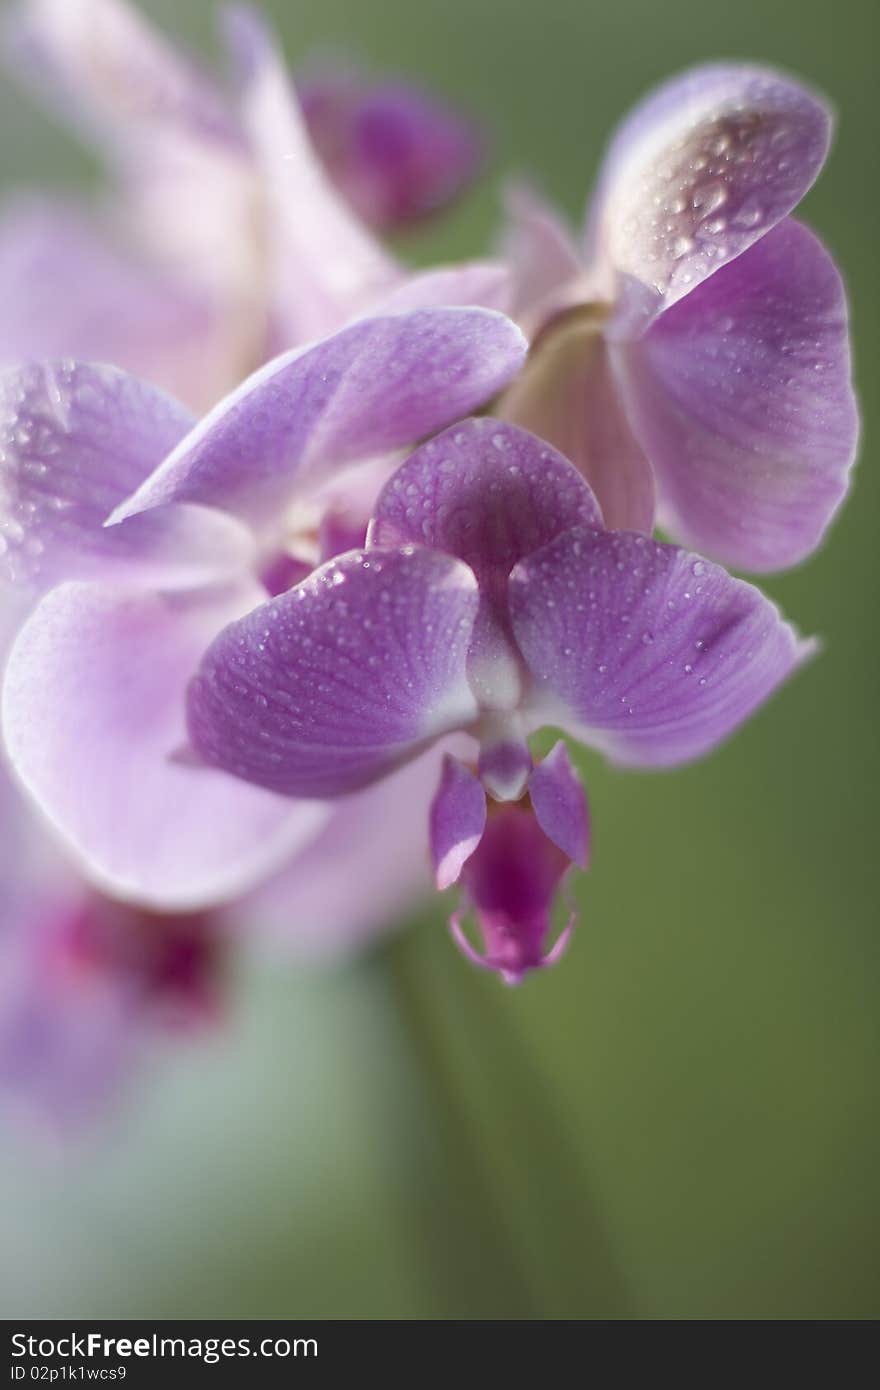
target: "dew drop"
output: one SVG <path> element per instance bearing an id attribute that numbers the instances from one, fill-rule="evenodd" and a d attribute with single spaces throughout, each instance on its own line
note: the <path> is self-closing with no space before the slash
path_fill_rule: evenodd
<path id="1" fill-rule="evenodd" d="M 734 214 L 733 221 L 736 226 L 748 229 L 756 227 L 762 219 L 763 211 L 760 205 L 754 202 L 747 202 Z"/>

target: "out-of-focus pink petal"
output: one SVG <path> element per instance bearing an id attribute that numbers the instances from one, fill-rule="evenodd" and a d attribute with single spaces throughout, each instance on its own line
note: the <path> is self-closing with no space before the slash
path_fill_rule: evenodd
<path id="1" fill-rule="evenodd" d="M 233 370 L 232 353 L 218 304 L 202 291 L 121 248 L 107 227 L 68 202 L 26 195 L 6 203 L 0 214 L 0 366 L 68 357 L 86 361 L 111 362 L 161 386 L 198 408 L 214 402 L 226 384 Z"/>
<path id="2" fill-rule="evenodd" d="M 112 515 L 113 522 L 171 501 L 189 501 L 222 508 L 253 522 L 277 526 L 296 492 L 317 485 L 347 464 L 401 447 L 474 409 L 510 380 L 522 362 L 526 347 L 518 328 L 494 310 L 439 308 L 363 320 L 313 346 L 282 355 L 262 368 L 215 408 L 168 457 L 150 478 Z"/>
<path id="3" fill-rule="evenodd" d="M 94 577 L 111 572 L 116 582 L 127 579 L 174 587 L 195 586 L 242 569 L 254 557 L 251 536 L 233 517 L 195 505 L 171 506 L 107 530 L 103 524 L 109 512 L 147 476 L 191 427 L 190 413 L 158 389 L 115 368 L 65 361 L 0 371 L 0 434 L 5 442 L 0 453 L 0 576 L 36 593 L 64 579 Z"/>
<path id="4" fill-rule="evenodd" d="M 117 1093 L 135 1057 L 142 1021 L 130 985 L 101 972 L 83 971 L 52 957 L 46 937 L 47 922 L 30 922 L 28 931 L 17 929 L 0 942 L 0 1113 L 37 1138 L 63 1139 L 74 1129 L 97 1118 Z M 81 900 L 75 898 L 48 907 L 59 919 L 75 910 Z"/>
<path id="5" fill-rule="evenodd" d="M 558 214 L 533 188 L 516 183 L 505 190 L 504 204 L 506 219 L 502 234 L 501 253 L 510 268 L 513 282 L 513 300 L 510 312 L 530 334 L 546 317 L 549 310 L 556 307 L 559 299 L 582 275 L 583 269 L 579 250 L 569 229 Z"/>
<path id="6" fill-rule="evenodd" d="M 3 691 L 3 733 L 10 762 L 27 791 L 94 881 L 117 896 L 168 910 L 192 910 L 239 894 L 273 870 L 320 829 L 328 813 L 323 806 L 295 804 L 212 771 L 187 765 L 177 756 L 186 743 L 184 690 L 207 645 L 221 628 L 257 604 L 264 591 L 244 579 L 234 586 L 185 594 L 147 594 L 80 583 L 67 583 L 47 594 L 21 630 L 9 655 Z"/>
<path id="7" fill-rule="evenodd" d="M 371 306 L 371 313 L 379 314 L 423 308 L 450 306 L 476 306 L 509 313 L 511 304 L 512 282 L 510 268 L 498 261 L 474 261 L 414 272 L 401 279 L 397 286 Z"/>
<path id="8" fill-rule="evenodd" d="M 833 261 L 812 232 L 788 218 L 754 246 L 662 316 L 640 342 L 616 350 L 633 424 L 655 469 L 659 484 L 662 523 L 678 538 L 730 564 L 759 572 L 795 564 L 815 548 L 846 492 L 858 436 L 858 416 L 851 378 L 845 293 Z"/>
<path id="9" fill-rule="evenodd" d="M 716 65 L 697 68 L 665 84 L 643 101 L 622 124 L 611 143 L 600 176 L 587 233 L 587 257 L 625 278 L 618 331 L 635 334 L 655 315 L 690 293 L 696 286 L 756 242 L 792 210 L 813 183 L 825 159 L 830 141 L 831 115 L 823 101 L 798 84 L 772 70 L 744 65 Z"/>
<path id="10" fill-rule="evenodd" d="M 210 919 L 202 915 L 160 916 L 102 897 L 77 884 L 64 896 L 44 892 L 27 917 L 18 919 L 0 939 L 0 1107 L 64 1139 L 72 1127 L 97 1118 L 115 1098 L 127 1073 L 159 1031 L 189 1031 L 215 1019 L 220 999 L 219 938 Z"/>
<path id="11" fill-rule="evenodd" d="M 226 32 L 239 75 L 242 116 L 267 193 L 269 272 L 277 347 L 292 347 L 335 331 L 371 298 L 393 287 L 400 275 L 396 265 L 354 215 L 332 185 L 313 148 L 283 60 L 262 19 L 251 9 L 235 6 L 226 13 Z"/>
<path id="12" fill-rule="evenodd" d="M 631 533 L 612 533 L 575 529 L 519 564 L 511 577 L 510 607 L 516 640 L 536 682 L 533 698 L 536 723 L 554 723 L 619 762 L 637 765 L 671 765 L 701 756 L 732 733 L 814 650 L 814 644 L 802 641 L 760 591 L 694 555 Z"/>
<path id="13" fill-rule="evenodd" d="M 474 176 L 482 160 L 482 140 L 469 122 L 425 92 L 397 80 L 375 79 L 350 67 L 322 67 L 298 76 L 297 87 L 310 138 L 329 176 L 359 217 L 380 233 L 390 232 L 438 212 L 458 196 Z"/>
<path id="14" fill-rule="evenodd" d="M 595 493 L 609 528 L 640 530 L 650 534 L 654 524 L 655 499 L 653 473 L 643 450 L 635 437 L 622 404 L 612 357 L 596 312 L 586 307 L 566 312 L 535 342 L 523 371 L 503 395 L 498 408 L 501 417 L 522 426 L 552 444 L 574 464 Z"/>
<path id="15" fill-rule="evenodd" d="M 37 97 L 71 121 L 108 156 L 119 184 L 118 219 L 129 241 L 186 286 L 189 293 L 204 293 L 218 303 L 218 317 L 201 351 L 219 359 L 224 376 L 202 379 L 203 393 L 184 393 L 203 408 L 264 355 L 268 331 L 262 250 L 258 233 L 259 195 L 246 140 L 238 118 L 218 84 L 187 55 L 175 49 L 135 9 L 117 0 L 25 0 L 7 20 L 7 46 L 13 72 L 27 81 Z"/>
<path id="16" fill-rule="evenodd" d="M 251 942 L 263 940 L 299 959 L 328 959 L 358 948 L 375 935 L 391 930 L 432 887 L 428 848 L 429 809 L 449 741 L 443 741 L 375 785 L 335 801 L 331 815 L 321 833 L 292 859 L 290 865 L 224 913 Z"/>
<path id="17" fill-rule="evenodd" d="M 476 580 L 463 563 L 433 551 L 411 550 L 352 552 L 319 568 L 308 580 L 227 627 L 208 650 L 188 691 L 188 723 L 193 747 L 209 765 L 289 796 L 330 797 L 368 785 L 418 754 L 441 735 L 470 723 L 478 711 L 464 670 L 477 602 Z"/>
<path id="18" fill-rule="evenodd" d="M 0 943 L 18 922 L 30 924 L 34 917 L 35 905 L 42 900 L 62 896 L 74 880 L 36 818 L 6 764 L 5 757 L 0 756 Z M 0 652 L 0 664 L 5 653 Z"/>
<path id="19" fill-rule="evenodd" d="M 219 89 L 193 59 L 177 50 L 150 26 L 135 7 L 118 0 L 21 0 L 4 18 L 4 45 L 14 72 L 30 82 L 40 100 L 83 128 L 88 137 L 129 159 L 159 140 L 195 139 L 235 144 L 240 138 Z"/>

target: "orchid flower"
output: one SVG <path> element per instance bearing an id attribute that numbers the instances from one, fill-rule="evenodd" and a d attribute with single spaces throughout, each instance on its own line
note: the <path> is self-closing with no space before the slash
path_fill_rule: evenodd
<path id="1" fill-rule="evenodd" d="M 60 1137 L 98 1117 L 118 1095 L 127 1076 L 162 1035 L 191 1035 L 219 1021 L 222 1008 L 221 974 L 226 944 L 208 914 L 158 915 L 98 894 L 50 851 L 44 831 L 28 823 L 19 795 L 0 768 L 0 824 L 4 839 L 3 896 L 0 930 L 0 1112 Z M 39 875 L 7 852 L 13 844 L 20 855 L 24 837 L 41 846 Z"/>
<path id="2" fill-rule="evenodd" d="M 549 725 L 625 764 L 638 767 L 673 765 L 705 755 L 738 726 L 812 652 L 759 591 L 692 553 L 629 531 L 606 531 L 596 497 L 577 470 L 549 445 L 514 426 L 483 417 L 455 425 L 411 454 L 381 492 L 365 547 L 331 559 L 300 584 L 225 626 L 210 645 L 188 690 L 188 730 L 193 753 L 211 778 L 221 771 L 280 796 L 326 800 L 377 783 L 454 732 L 470 737 L 474 765 L 447 757 L 430 816 L 431 849 L 439 888 L 461 879 L 482 930 L 485 949 L 479 960 L 511 981 L 559 956 L 572 925 L 549 947 L 552 898 L 572 864 L 586 865 L 589 839 L 586 801 L 563 745 L 535 767 L 527 739 Z M 476 958 L 455 915 L 452 929 Z"/>
<path id="3" fill-rule="evenodd" d="M 197 409 L 205 409 L 276 352 L 328 335 L 355 317 L 392 303 L 396 308 L 469 303 L 505 308 L 508 276 L 498 263 L 479 262 L 411 275 L 383 248 L 333 185 L 319 161 L 278 49 L 256 14 L 238 7 L 225 11 L 225 35 L 236 79 L 230 88 L 177 51 L 123 0 L 22 0 L 5 19 L 5 45 L 11 70 L 105 156 L 114 175 L 115 200 L 100 216 L 62 199 L 32 195 L 10 201 L 0 224 L 0 292 L 4 301 L 0 364 L 64 357 L 112 362 L 164 387 Z M 405 169 L 395 165 L 387 148 L 385 169 L 377 170 L 373 145 L 361 180 L 385 179 L 387 190 L 370 198 L 424 205 L 450 176 L 441 130 L 425 108 L 421 118 L 401 112 L 395 130 L 406 132 Z M 353 145 L 347 156 L 346 186 L 358 180 Z"/>
<path id="4" fill-rule="evenodd" d="M 184 692 L 203 652 L 218 631 L 256 606 L 307 568 L 295 558 L 304 540 L 332 550 L 341 528 L 326 525 L 318 538 L 302 534 L 328 513 L 318 502 L 341 471 L 400 448 L 466 414 L 507 384 L 522 364 L 526 345 L 515 325 L 493 310 L 437 308 L 365 319 L 318 344 L 282 355 L 259 371 L 200 422 L 158 389 L 113 368 L 68 363 L 14 369 L 0 376 L 0 533 L 6 577 L 38 600 L 10 648 L 3 688 L 3 736 L 11 769 L 93 883 L 115 896 L 168 912 L 188 912 L 237 897 L 303 855 L 323 863 L 333 852 L 334 824 L 351 840 L 351 817 L 362 813 L 375 836 L 392 844 L 402 819 L 380 793 L 354 803 L 297 801 L 186 765 Z"/>
<path id="5" fill-rule="evenodd" d="M 499 408 L 502 416 L 537 431 L 568 455 L 592 484 L 609 525 L 651 532 L 656 519 L 675 537 L 726 563 L 758 572 L 793 565 L 816 548 L 846 491 L 859 425 L 851 382 L 845 294 L 835 263 L 814 235 L 789 215 L 818 175 L 828 151 L 831 121 L 826 104 L 799 85 L 767 69 L 716 65 L 690 71 L 654 92 L 626 119 L 610 143 L 580 246 L 557 216 L 530 193 L 515 193 L 507 247 L 516 270 L 519 316 L 535 338 L 529 367 Z"/>

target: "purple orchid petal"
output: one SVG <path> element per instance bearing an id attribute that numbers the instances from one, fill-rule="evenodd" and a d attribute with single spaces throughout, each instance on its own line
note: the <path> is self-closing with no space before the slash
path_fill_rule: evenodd
<path id="1" fill-rule="evenodd" d="M 442 891 L 458 880 L 466 860 L 474 853 L 481 839 L 486 823 L 486 795 L 479 779 L 455 757 L 447 756 L 444 761 L 441 782 L 431 806 L 430 817 L 430 841 L 437 888 Z"/>
<path id="2" fill-rule="evenodd" d="M 529 795 L 535 816 L 544 834 L 567 855 L 569 859 L 583 868 L 588 866 L 590 847 L 590 830 L 588 805 L 580 780 L 573 766 L 565 743 L 560 741 L 532 772 L 528 784 Z"/>
<path id="3" fill-rule="evenodd" d="M 510 583 L 510 612 L 517 642 L 536 682 L 534 711 L 542 723 L 555 723 L 624 764 L 670 765 L 701 756 L 722 741 L 814 651 L 814 644 L 802 641 L 760 591 L 694 555 L 631 533 L 606 533 L 576 529 L 560 537 L 516 567 Z"/>
<path id="4" fill-rule="evenodd" d="M 186 910 L 231 897 L 273 870 L 320 829 L 329 812 L 321 806 L 296 805 L 213 772 L 184 765 L 174 757 L 186 742 L 184 689 L 204 649 L 220 629 L 259 602 L 262 590 L 244 579 L 236 586 L 190 594 L 145 594 L 80 583 L 65 584 L 46 595 L 20 632 L 8 660 L 3 695 L 3 728 L 7 752 L 18 778 L 92 879 L 117 895 L 161 908 Z"/>
<path id="5" fill-rule="evenodd" d="M 441 735 L 471 722 L 478 710 L 466 679 L 465 662 L 477 604 L 476 582 L 471 571 L 458 561 L 431 551 L 353 552 L 320 568 L 308 580 L 227 627 L 208 650 L 191 685 L 188 700 L 190 738 L 195 749 L 208 764 L 289 796 L 332 796 L 367 785 L 413 757 Z"/>
<path id="6" fill-rule="evenodd" d="M 858 415 L 851 381 L 845 293 L 832 259 L 810 231 L 788 218 L 737 260 L 663 315 L 640 342 L 620 351 L 626 395 L 637 432 L 657 472 L 663 506 L 663 522 L 675 536 L 731 564 L 762 572 L 793 564 L 814 550 L 845 494 L 858 436 Z"/>
<path id="7" fill-rule="evenodd" d="M 358 216 L 379 232 L 386 233 L 440 211 L 460 194 L 474 176 L 482 160 L 482 143 L 473 127 L 459 115 L 421 91 L 397 81 L 373 80 L 351 68 L 323 68 L 300 75 L 296 86 L 311 140 L 328 174 Z"/>
<path id="8" fill-rule="evenodd" d="M 644 451 L 634 435 L 620 399 L 613 358 L 602 333 L 602 323 L 588 307 L 568 312 L 548 326 L 546 334 L 535 342 L 525 368 L 501 398 L 498 414 L 548 441 L 570 460 L 594 490 L 608 528 L 640 530 L 650 535 L 654 525 L 655 502 L 654 477 Z"/>
<path id="9" fill-rule="evenodd" d="M 10 369 L 0 374 L 0 434 L 5 442 L 0 455 L 0 575 L 32 591 L 42 591 L 62 579 L 96 577 L 112 569 L 114 576 L 176 587 L 199 584 L 241 568 L 252 559 L 252 538 L 234 518 L 193 505 L 176 506 L 135 518 L 109 531 L 102 526 L 107 515 L 189 430 L 192 417 L 160 390 L 112 368 L 65 362 Z"/>
<path id="10" fill-rule="evenodd" d="M 831 125 L 829 110 L 819 98 L 775 71 L 750 66 L 712 65 L 690 71 L 659 88 L 636 108 L 619 129 L 608 150 L 590 220 L 587 254 L 618 272 L 630 284 L 621 309 L 629 331 L 690 293 L 698 284 L 747 249 L 792 211 L 816 178 L 828 151 Z"/>
<path id="11" fill-rule="evenodd" d="M 463 421 L 421 447 L 397 471 L 380 494 L 368 535 L 368 545 L 391 546 L 415 542 L 458 557 L 476 574 L 480 587 L 480 604 L 468 655 L 468 677 L 483 709 L 513 710 L 523 693 L 521 663 L 510 634 L 506 611 L 506 580 L 517 561 L 578 521 L 588 525 L 601 525 L 600 511 L 589 488 L 568 461 L 538 438 L 514 426 L 488 417 Z"/>
<path id="12" fill-rule="evenodd" d="M 516 804 L 493 807 L 477 850 L 466 860 L 460 876 L 469 904 L 473 907 L 484 942 L 486 955 L 480 956 L 465 938 L 460 922 L 462 913 L 453 914 L 450 924 L 455 940 L 473 963 L 498 971 L 509 985 L 518 983 L 528 971 L 550 964 L 561 952 L 572 928 L 569 922 L 561 949 L 555 946 L 548 957 L 546 953 L 554 898 L 571 865 L 568 856 L 547 837 L 530 811 Z"/>
<path id="13" fill-rule="evenodd" d="M 0 324 L 0 366 L 62 358 L 110 362 L 159 385 L 201 408 L 215 401 L 232 370 L 231 352 L 217 306 L 205 295 L 119 247 L 106 228 L 70 203 L 31 196 L 8 201 L 0 212 L 0 300 L 4 308 Z"/>
<path id="14" fill-rule="evenodd" d="M 270 33 L 260 16 L 246 7 L 234 6 L 225 13 L 227 41 L 239 75 L 242 118 L 269 196 L 269 260 L 278 343 L 288 348 L 335 331 L 372 297 L 390 289 L 401 276 L 397 266 L 348 208 L 326 175 L 313 148 L 283 60 Z"/>
<path id="15" fill-rule="evenodd" d="M 212 411 L 112 517 L 113 522 L 171 501 L 191 501 L 221 508 L 255 523 L 274 522 L 299 488 L 318 485 L 334 468 L 400 447 L 477 407 L 510 379 L 521 365 L 526 347 L 520 333 L 510 321 L 490 310 L 443 308 L 364 320 L 312 347 L 283 355 L 264 367 Z"/>
<path id="16" fill-rule="evenodd" d="M 504 582 L 516 562 L 575 524 L 601 526 L 602 520 L 595 497 L 570 463 L 542 440 L 515 426 L 488 417 L 461 421 L 415 451 L 394 474 L 379 496 L 369 534 L 369 545 L 387 546 L 410 543 L 429 546 L 465 560 L 482 581 Z"/>
<path id="17" fill-rule="evenodd" d="M 531 188 L 519 183 L 505 188 L 504 205 L 506 217 L 502 241 L 502 253 L 512 272 L 514 287 L 512 316 L 532 328 L 544 320 L 547 306 L 552 305 L 583 272 L 580 254 L 571 232 L 554 209 Z"/>

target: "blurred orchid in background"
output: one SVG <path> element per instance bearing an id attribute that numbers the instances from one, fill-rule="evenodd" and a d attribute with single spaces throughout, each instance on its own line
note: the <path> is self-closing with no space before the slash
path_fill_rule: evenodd
<path id="1" fill-rule="evenodd" d="M 535 339 L 530 364 L 501 405 L 501 414 L 550 440 L 575 462 L 595 490 L 609 524 L 651 532 L 657 518 L 675 537 L 730 565 L 763 572 L 794 564 L 814 550 L 846 492 L 857 441 L 858 418 L 851 380 L 845 292 L 833 260 L 814 235 L 789 215 L 818 175 L 828 150 L 831 121 L 826 105 L 799 85 L 767 69 L 715 65 L 688 72 L 651 94 L 621 125 L 607 152 L 580 245 L 533 193 L 513 192 L 506 243 L 517 281 L 517 314 Z"/>
<path id="2" fill-rule="evenodd" d="M 443 202 L 474 162 L 464 128 L 414 95 L 408 105 L 394 89 L 361 95 L 361 109 L 344 117 L 361 131 L 349 139 L 339 192 L 320 163 L 279 51 L 257 14 L 239 7 L 224 10 L 224 31 L 235 80 L 228 86 L 168 43 L 123 0 L 25 0 L 5 16 L 5 46 L 11 72 L 100 151 L 114 176 L 112 198 L 96 213 L 70 200 L 27 194 L 8 200 L 0 225 L 0 288 L 6 309 L 0 335 L 0 363 L 67 356 L 112 362 L 163 386 L 197 409 L 204 409 L 275 353 L 329 333 L 387 300 L 400 307 L 472 303 L 505 308 L 508 281 L 500 264 L 486 261 L 411 275 L 381 246 L 342 194 L 357 184 L 357 202 L 408 212 Z M 316 112 L 312 86 L 313 120 L 327 141 L 328 107 Z"/>
<path id="3" fill-rule="evenodd" d="M 296 88 L 310 137 L 327 173 L 358 215 L 377 232 L 388 234 L 435 215 L 460 195 L 479 172 L 484 146 L 473 125 L 423 92 L 394 79 L 373 80 L 349 64 L 325 64 L 297 74 Z"/>
<path id="4" fill-rule="evenodd" d="M 0 930 L 0 1114 L 11 1113 L 38 1133 L 62 1139 L 83 1122 L 99 1117 L 153 1043 L 166 1034 L 176 1038 L 192 1035 L 220 1021 L 225 1000 L 221 981 L 227 945 L 208 914 L 159 915 L 103 896 L 87 885 L 50 847 L 45 830 L 32 821 L 10 779 L 0 768 L 0 832 L 3 847 L 2 884 L 4 912 Z"/>

